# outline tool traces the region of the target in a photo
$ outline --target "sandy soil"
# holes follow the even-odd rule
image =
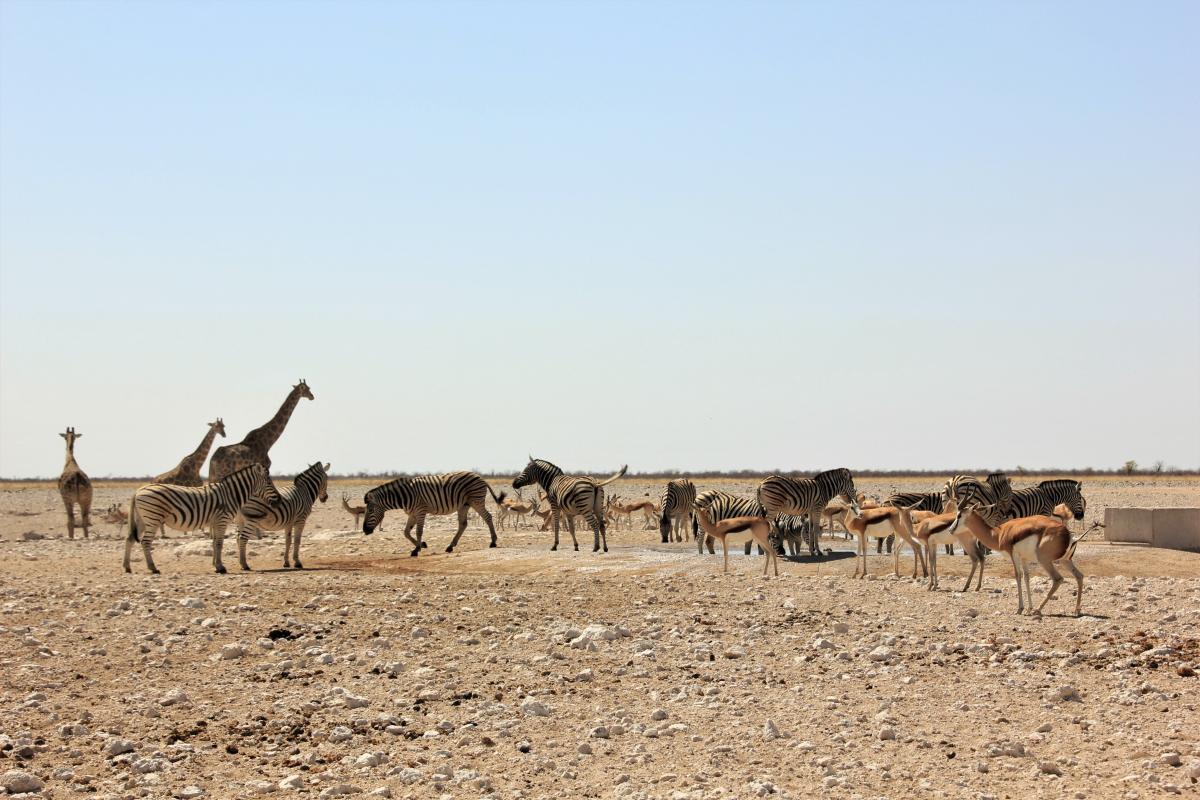
[[[581,537],[581,551],[548,552],[548,533],[501,531],[499,549],[487,550],[487,532],[475,517],[455,554],[440,553],[453,531],[446,517],[429,525],[430,553],[411,560],[395,515],[371,538],[355,532],[338,502],[343,489],[360,498],[366,484],[332,486],[329,505],[317,508],[305,537],[303,572],[280,570],[282,540],[272,535],[251,545],[252,574],[240,573],[230,538],[226,543],[227,576],[212,575],[206,540],[177,534],[155,546],[162,577],[148,576],[136,552],[132,577],[120,572],[123,532],[102,523],[91,540],[66,541],[62,508],[53,486],[0,490],[0,788],[36,788],[42,797],[243,797],[273,793],[331,797],[362,792],[395,797],[846,797],[1149,797],[1175,792],[1195,795],[1200,771],[1200,638],[1200,555],[1085,542],[1076,561],[1087,576],[1081,619],[1070,617],[1074,592],[1065,584],[1043,618],[1018,617],[1010,566],[991,557],[982,593],[928,592],[918,583],[891,575],[891,557],[872,557],[870,579],[856,581],[845,542],[825,540],[837,552],[827,560],[784,560],[780,578],[762,579],[760,558],[732,557],[729,576],[691,544],[661,545],[652,531],[614,531],[607,554],[591,554],[591,534]],[[1200,506],[1200,484],[1191,479],[1093,479],[1087,483],[1089,521],[1109,505]],[[927,488],[928,481],[859,482],[868,493]],[[95,506],[129,502],[130,488],[100,486]],[[630,498],[660,487],[626,480],[616,492]],[[965,576],[965,558],[940,558],[943,574]],[[704,484],[749,493],[752,483]]]

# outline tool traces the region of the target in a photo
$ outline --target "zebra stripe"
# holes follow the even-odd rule
[[[935,492],[923,493],[907,492],[905,493],[895,493],[887,498],[881,505],[899,508],[907,508],[912,511],[922,510],[937,513],[943,513],[945,503],[945,499],[941,493]]]
[[[819,555],[816,532],[820,531],[820,516],[825,507],[833,497],[840,495],[851,507],[857,516],[859,509],[856,492],[851,472],[843,467],[818,473],[813,478],[799,479],[771,475],[760,484],[757,495],[758,501],[766,510],[770,519],[782,515],[809,515],[814,534],[810,540],[810,554]]]
[[[988,523],[994,527],[1011,518],[1011,510],[1013,493],[1007,475],[1002,472],[995,472],[988,475],[983,483],[972,476],[959,475],[952,477],[947,483],[943,491],[945,502],[955,501],[960,511],[964,510],[968,505],[974,508]]]
[[[328,464],[317,462],[296,476],[291,487],[286,487],[280,493],[279,504],[271,505],[252,497],[243,506],[240,514],[242,521],[237,534],[238,555],[242,570],[250,570],[246,557],[246,542],[252,536],[257,539],[262,531],[285,531],[285,545],[283,555],[283,566],[288,569],[294,561],[295,568],[302,569],[299,554],[301,536],[314,503],[318,499],[323,503],[327,501]]]
[[[669,543],[673,532],[675,541],[683,541],[688,521],[693,514],[696,501],[696,487],[690,479],[682,478],[669,481],[664,489],[660,501],[660,515],[659,528],[663,543]]]
[[[251,497],[261,498],[270,504],[279,503],[280,496],[270,481],[265,466],[253,464],[228,475],[218,482],[199,487],[184,487],[165,484],[149,484],[138,488],[131,501],[129,525],[123,565],[126,573],[131,572],[130,556],[134,542],[140,541],[147,566],[151,573],[159,574],[151,555],[153,534],[164,525],[183,531],[197,530],[211,525],[213,533],[213,565],[217,573],[226,572],[221,560],[221,547],[226,526]]]
[[[579,550],[575,530],[574,515],[583,516],[592,527],[594,538],[593,552],[599,551],[603,541],[603,551],[608,552],[604,516],[604,493],[602,487],[625,474],[628,466],[624,466],[615,474],[602,482],[592,478],[567,476],[559,467],[547,461],[530,457],[529,462],[512,483],[515,490],[537,483],[546,494],[550,504],[554,530],[554,543],[550,551],[557,550],[559,543],[560,516],[565,514],[568,528],[573,540],[575,551]]]
[[[1041,481],[1037,486],[1012,491],[1012,506],[1010,516],[1015,518],[1038,515],[1052,515],[1054,508],[1060,503],[1069,506],[1075,520],[1083,520],[1086,507],[1086,503],[1082,495],[1080,482],[1068,479]]]
[[[426,515],[443,515],[457,512],[459,528],[445,552],[452,552],[466,527],[468,509],[474,509],[485,522],[490,532],[490,547],[497,547],[497,537],[492,517],[485,505],[486,497],[489,492],[497,504],[501,503],[506,495],[503,491],[497,495],[479,474],[468,471],[400,478],[369,490],[365,496],[366,509],[363,525],[364,534],[370,535],[382,521],[387,510],[404,509],[408,515],[403,535],[415,546],[410,555],[416,557],[423,546],[423,528]],[[416,539],[410,534],[414,524],[417,528]]]

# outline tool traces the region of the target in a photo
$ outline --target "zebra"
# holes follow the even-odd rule
[[[987,506],[987,511],[981,514],[989,524],[996,526],[1011,517],[1010,510],[1013,492],[1007,475],[1003,472],[992,472],[982,482],[972,476],[958,475],[951,478],[946,484],[943,490],[943,497],[945,502],[955,501],[961,510],[967,503]]]
[[[1054,508],[1060,503],[1068,506],[1075,520],[1083,520],[1087,504],[1082,495],[1080,482],[1069,479],[1054,479],[1040,482],[1037,486],[1013,491],[1011,515],[1013,518],[1038,515],[1052,516]]]
[[[593,553],[599,551],[603,541],[603,551],[607,552],[604,499],[603,487],[624,475],[628,467],[624,465],[611,477],[600,482],[592,478],[567,476],[559,467],[547,461],[530,456],[527,465],[513,481],[512,485],[515,490],[537,483],[545,493],[550,503],[554,532],[554,543],[550,551],[557,551],[559,544],[560,517],[565,511],[568,530],[571,534],[575,551],[579,550],[575,530],[574,515],[584,516],[593,529],[594,541]]]
[[[820,472],[811,478],[799,479],[772,475],[765,479],[757,489],[757,501],[765,508],[771,518],[781,515],[808,515],[811,520],[812,534],[809,542],[810,554],[816,556],[820,554],[818,539],[821,513],[832,498],[839,495],[849,504],[855,516],[859,516],[860,510],[851,472],[846,467]]]
[[[759,516],[768,517],[766,510],[755,500],[736,496],[720,490],[706,490],[698,495],[695,501],[695,508],[703,509],[710,520],[714,524],[726,519],[744,516]],[[693,514],[692,527],[699,554],[703,554],[706,545],[710,554],[715,554],[715,549],[711,538],[700,533],[698,522]],[[745,544],[745,553],[749,555],[753,546],[751,541]],[[773,531],[772,535],[777,538],[778,534]]]
[[[812,535],[811,521],[808,516],[788,515],[779,515],[774,521],[771,537],[779,554],[784,554],[784,544],[790,549],[790,556],[799,556],[800,544],[809,541]]]
[[[294,562],[295,569],[304,569],[299,556],[301,536],[315,501],[319,499],[323,504],[328,500],[327,489],[329,463],[316,462],[295,477],[292,486],[279,491],[280,499],[278,505],[271,505],[252,497],[242,508],[240,513],[241,521],[237,535],[238,554],[241,568],[247,571],[251,570],[246,559],[246,543],[252,534],[257,539],[261,532],[283,530],[285,534],[285,544],[283,554],[283,568],[290,568]]]
[[[693,509],[696,501],[696,489],[694,483],[685,477],[668,481],[660,500],[660,513],[659,528],[663,543],[668,543],[674,534],[674,541],[683,541],[688,520],[694,513]]]
[[[507,493],[502,491],[497,495],[480,475],[469,470],[449,473],[400,478],[372,489],[365,494],[366,511],[362,531],[369,536],[382,521],[387,510],[404,509],[408,515],[403,534],[415,546],[409,556],[416,557],[424,546],[423,539],[424,522],[427,515],[444,515],[457,512],[458,526],[456,533],[444,552],[451,553],[466,528],[468,508],[474,509],[485,522],[490,532],[490,548],[497,548],[497,536],[492,517],[485,504],[486,496],[489,492],[497,504],[502,503]],[[417,531],[416,539],[410,534],[415,524]]]
[[[213,566],[218,575],[227,572],[221,561],[221,549],[226,525],[236,518],[241,508],[252,498],[259,498],[271,505],[278,504],[280,497],[263,465],[255,463],[231,473],[219,481],[199,487],[184,487],[166,484],[147,484],[136,490],[131,501],[123,566],[126,573],[131,573],[130,557],[133,544],[140,541],[147,567],[152,574],[160,574],[151,556],[151,546],[154,533],[164,524],[181,531],[199,530],[211,524],[213,539]]]

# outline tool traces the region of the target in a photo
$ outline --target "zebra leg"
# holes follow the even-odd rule
[[[213,524],[212,535],[212,548],[213,552],[212,561],[216,573],[224,575],[227,571],[223,564],[222,559],[223,542],[226,524],[223,519]]]
[[[600,541],[602,545],[603,552],[608,552],[606,533],[606,524],[601,516],[598,520],[599,523],[598,528],[598,533]]]
[[[125,542],[125,550],[123,562],[123,568],[125,573],[131,573],[131,553],[133,545],[138,538],[138,530],[139,526],[136,514],[136,506],[131,511],[130,529]]]
[[[239,562],[242,571],[252,571],[246,559],[246,546],[250,535],[249,531],[251,527],[252,523],[245,523],[239,527],[236,534]]]
[[[490,542],[489,547],[493,548],[497,547],[497,533],[494,525],[492,516],[487,509],[484,501],[481,501],[480,505],[475,509],[488,527],[490,535]],[[458,540],[456,536],[455,542]]]
[[[557,550],[559,545],[559,512],[553,505],[551,506],[550,521],[552,524],[554,532],[554,541],[551,550],[552,552]]]
[[[575,528],[575,514],[567,513],[567,526],[573,542],[575,552],[579,550]]]
[[[414,538],[411,532],[416,523],[416,513],[410,513],[407,518],[403,534],[410,542],[413,546],[413,550],[410,554],[413,558],[419,554],[420,546],[418,539]]]
[[[445,551],[447,553],[453,552],[453,550],[466,527],[467,523],[467,515],[468,511],[466,506],[462,506],[457,512],[458,518],[458,528],[451,542],[447,547]],[[487,513],[485,509],[482,513]]]
[[[300,548],[301,536],[306,524],[306,517],[295,523],[292,540],[293,556],[292,561],[294,569],[304,569],[300,557]]]
[[[287,569],[291,567],[291,562],[290,555],[292,540],[292,526],[290,525],[284,527],[285,544],[283,551],[283,568]]]
[[[821,556],[819,542],[821,527],[820,510],[814,510],[809,513],[810,524],[809,529],[809,540],[808,544],[811,556],[817,557]]]
[[[160,574],[158,569],[154,563],[152,556],[152,549],[151,544],[153,536],[153,530],[150,529],[141,531],[140,536],[141,545],[144,557],[148,570],[153,574]]]

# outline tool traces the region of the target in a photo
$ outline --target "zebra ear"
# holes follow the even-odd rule
[[[534,459],[532,456],[533,455],[528,455],[528,461],[533,463]]]
[[[327,472],[329,471],[330,467],[330,463],[326,462],[323,467],[323,469]]]

